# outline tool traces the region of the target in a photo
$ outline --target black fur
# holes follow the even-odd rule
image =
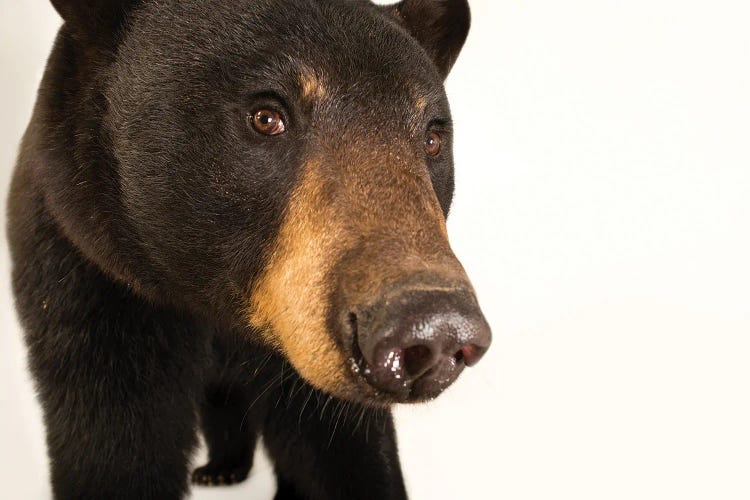
[[[9,201],[9,236],[13,260],[14,289],[45,420],[54,494],[58,498],[180,499],[187,491],[189,462],[200,426],[210,447],[210,463],[194,472],[196,483],[217,484],[244,480],[251,466],[255,440],[262,434],[279,478],[278,499],[405,499],[390,411],[337,400],[308,386],[279,354],[251,340],[259,336],[248,327],[243,312],[249,286],[263,269],[263,255],[276,234],[305,157],[318,146],[306,132],[312,125],[333,137],[342,130],[385,138],[404,135],[398,121],[407,121],[414,88],[423,95],[438,117],[450,116],[441,84],[466,37],[469,11],[464,1],[406,0],[394,12],[357,0],[209,1],[187,0],[52,0],[65,22],[59,33],[42,82],[32,121],[24,138]],[[331,74],[341,97],[323,116],[312,116],[301,104],[293,78],[305,66]],[[268,142],[249,134],[244,119],[252,105],[282,99],[289,112],[288,126],[297,133]],[[434,187],[446,215],[453,192],[452,159],[447,155],[429,166]]]
[[[447,76],[464,44],[470,25],[470,13],[467,0],[412,0],[400,2],[394,6],[385,7],[386,11],[392,12],[402,25],[418,40],[428,53],[443,76]]]

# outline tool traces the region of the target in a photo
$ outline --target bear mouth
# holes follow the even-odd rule
[[[356,314],[350,312],[347,317],[347,337],[349,338],[348,347],[349,356],[347,357],[349,372],[354,379],[355,383],[365,391],[363,395],[365,403],[377,406],[385,406],[397,403],[402,403],[407,401],[396,398],[392,395],[383,392],[374,387],[368,382],[367,377],[369,370],[364,356],[359,345],[359,329]]]
[[[349,355],[347,358],[349,371],[355,380],[357,384],[361,386],[367,390],[367,401],[373,403],[391,403],[396,401],[390,401],[388,397],[369,384],[365,377],[368,370],[364,356],[359,345],[359,331],[357,318],[354,313],[348,313],[347,320],[348,338],[350,339],[348,346]]]

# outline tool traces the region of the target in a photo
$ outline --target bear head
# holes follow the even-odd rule
[[[445,223],[453,193],[452,121],[443,83],[466,39],[470,16],[466,0],[408,0],[382,7],[363,0],[95,0],[52,0],[65,21],[64,33],[84,105],[89,130],[107,161],[96,160],[97,167],[78,170],[109,179],[108,189],[92,194],[116,219],[100,226],[70,223],[72,238],[95,263],[148,299],[178,306],[272,347],[290,362],[307,382],[330,394],[370,404],[417,401],[435,397],[455,380],[464,367],[476,363],[490,345],[490,332],[466,274],[450,248]]]

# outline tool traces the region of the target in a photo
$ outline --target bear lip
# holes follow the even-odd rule
[[[365,374],[367,370],[365,358],[359,346],[358,326],[355,314],[350,313],[348,317],[349,334],[351,339],[350,348],[350,355],[348,359],[350,371],[357,384],[365,388],[368,394],[364,396],[367,403],[378,405],[383,404],[388,405],[398,403],[404,403],[409,402],[409,394],[404,397],[399,397],[395,394],[384,393],[368,383]]]

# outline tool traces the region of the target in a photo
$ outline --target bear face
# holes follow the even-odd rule
[[[152,301],[165,302],[218,322],[277,349],[310,384],[331,394],[371,404],[416,401],[434,397],[454,381],[465,364],[475,364],[490,344],[490,333],[464,271],[449,247],[445,224],[453,193],[452,125],[443,82],[464,41],[468,27],[467,2],[410,0],[386,8],[355,0],[298,0],[235,2],[176,1],[108,2],[86,9],[61,0],[56,5],[85,55],[85,71],[96,75],[99,136],[106,149],[112,187],[104,204],[118,216],[118,228],[95,229],[70,221],[72,237],[93,261]],[[69,214],[67,221],[84,220],[79,214]]]

